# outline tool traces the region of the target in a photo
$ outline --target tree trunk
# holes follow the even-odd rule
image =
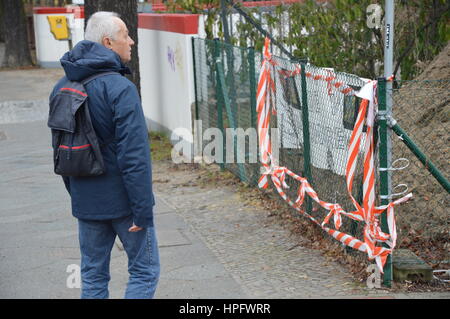
[[[3,0],[0,0],[0,42],[4,42],[4,35],[3,18]],[[0,61],[0,65],[1,67],[1,62],[3,61]]]
[[[27,31],[27,25],[23,2],[15,0],[2,0],[2,13],[3,11],[2,28],[5,31],[3,35],[5,43],[5,54],[2,67],[15,67],[28,66],[32,65],[31,57],[29,47]]]
[[[137,0],[85,0],[84,10],[85,14],[85,27],[90,16],[97,11],[112,11],[120,14],[120,18],[124,21],[128,28],[130,37],[134,40],[135,44],[132,48],[131,60],[128,64],[132,72],[131,76],[127,76],[136,86],[140,95],[140,75],[139,68],[138,45],[138,41],[137,30],[138,26],[137,5]]]

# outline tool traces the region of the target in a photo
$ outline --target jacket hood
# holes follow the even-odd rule
[[[98,43],[86,40],[82,40],[70,51],[66,52],[60,60],[61,64],[65,71],[67,78],[72,81],[80,81],[96,73],[112,71],[121,73],[123,75],[129,73],[131,73],[128,67],[123,64],[118,54]]]

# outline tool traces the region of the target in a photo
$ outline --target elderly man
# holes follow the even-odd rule
[[[118,235],[128,256],[129,280],[124,298],[153,298],[159,278],[159,256],[153,220],[154,199],[152,189],[152,177],[150,153],[147,130],[139,96],[135,85],[123,76],[131,71],[123,64],[131,60],[131,48],[134,42],[129,36],[127,27],[117,14],[112,12],[96,12],[88,21],[84,39],[62,57],[61,62],[66,74],[56,85],[51,96],[55,95],[66,80],[81,81],[94,75],[110,71],[115,72],[95,78],[85,85],[93,127],[102,146],[101,151],[106,168],[106,174],[92,177],[63,177],[67,189],[71,197],[72,213],[78,220],[81,257],[81,275],[82,281],[81,298],[109,298],[108,286],[110,275],[109,267],[112,247]]]

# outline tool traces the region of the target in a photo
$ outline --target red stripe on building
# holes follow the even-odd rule
[[[77,9],[62,7],[34,7],[33,10],[34,14],[69,14],[74,13],[76,18],[84,19],[84,8],[83,6],[79,6],[79,11],[77,12],[76,13]]]
[[[154,30],[171,32],[185,34],[198,34],[198,22],[199,14],[168,14],[146,13],[142,13],[138,15],[138,28]]]

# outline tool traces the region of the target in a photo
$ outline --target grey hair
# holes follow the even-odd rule
[[[120,17],[120,15],[114,12],[100,11],[93,14],[89,19],[87,23],[85,34],[85,40],[96,42],[102,44],[103,37],[108,37],[114,40],[116,35],[120,29],[119,25],[114,21],[113,17]]]

